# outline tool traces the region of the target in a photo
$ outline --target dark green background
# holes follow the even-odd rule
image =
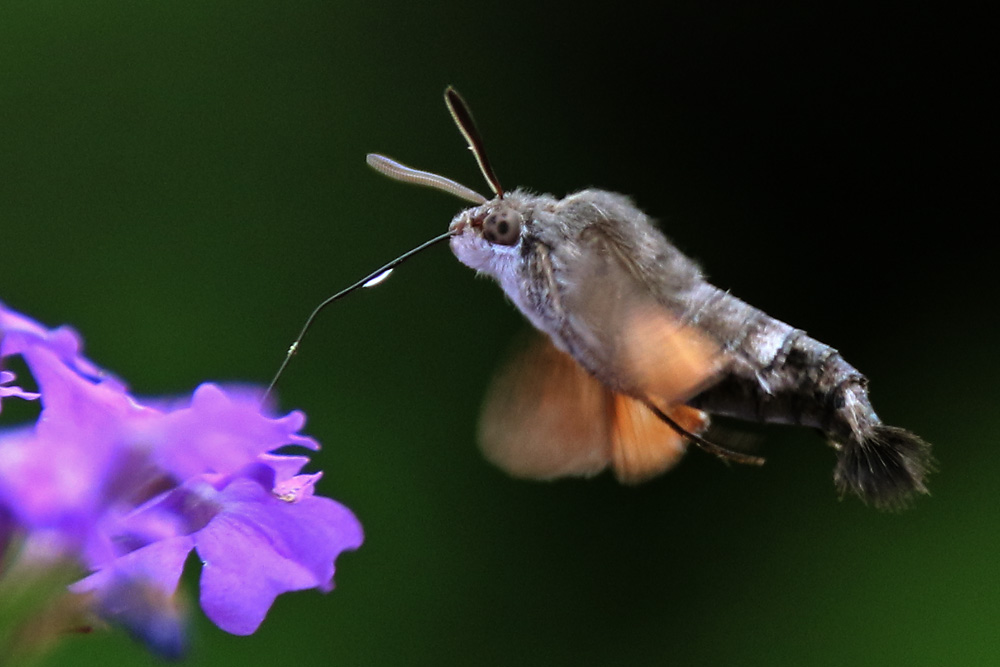
[[[353,297],[323,316],[280,385],[281,406],[308,412],[307,431],[322,441],[320,490],[355,509],[366,529],[366,545],[338,561],[337,591],[283,595],[256,636],[232,638],[197,616],[191,665],[506,665],[510,664],[991,665],[1000,660],[996,410],[996,281],[987,258],[997,163],[979,165],[989,114],[979,98],[996,85],[987,50],[971,31],[981,19],[942,12],[929,4],[753,3],[572,3],[260,2],[34,2],[4,2],[0,14],[0,300],[49,324],[72,323],[84,334],[91,357],[124,377],[140,395],[183,394],[204,380],[266,382],[312,306],[406,249],[442,231],[461,204],[447,196],[389,182],[364,166],[364,154],[375,150],[485,190],[440,97],[453,83],[472,104],[501,182],[562,194],[591,184],[631,194],[719,285],[835,346],[871,378],[874,402],[885,420],[914,430],[935,444],[941,471],[930,480],[933,494],[902,515],[884,514],[836,496],[830,478],[835,457],[815,433],[789,428],[754,429],[770,462],[762,469],[727,466],[693,450],[676,470],[640,488],[621,488],[608,479],[540,484],[512,481],[480,459],[473,442],[478,404],[492,370],[523,321],[493,285],[475,278],[442,247],[414,260],[382,287]],[[52,665],[154,665],[143,649],[117,634],[71,638],[51,660]]]

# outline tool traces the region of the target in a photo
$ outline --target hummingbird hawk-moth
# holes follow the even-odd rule
[[[479,432],[480,445],[488,459],[515,476],[540,479],[595,475],[609,467],[621,482],[638,483],[664,472],[678,460],[690,440],[722,457],[752,464],[763,460],[716,445],[703,437],[713,414],[757,422],[794,424],[819,429],[838,453],[834,477],[837,488],[885,509],[902,506],[915,493],[926,493],[924,478],[932,464],[929,445],[907,430],[882,424],[869,402],[866,378],[831,348],[705,281],[697,264],[679,251],[625,195],[589,188],[562,198],[522,190],[503,191],[490,165],[468,107],[450,86],[444,99],[494,195],[489,199],[443,176],[412,169],[380,155],[368,155],[368,164],[391,178],[441,189],[475,204],[455,216],[449,227],[451,249],[463,264],[496,280],[507,296],[541,334],[500,370],[485,400]]]

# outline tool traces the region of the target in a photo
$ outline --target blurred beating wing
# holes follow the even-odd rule
[[[655,283],[658,277],[646,275],[620,247],[598,227],[589,228],[580,244],[587,249],[578,261],[563,271],[560,295],[565,316],[583,364],[592,370],[606,385],[625,394],[646,399],[664,410],[684,402],[717,381],[727,362],[726,357],[715,342],[696,327],[685,323],[658,295],[662,288]]]
[[[548,339],[536,333],[527,344],[515,350],[508,363],[501,368],[488,391],[482,410],[478,440],[486,458],[516,477],[547,479],[563,476],[594,476],[608,465],[611,454],[608,390],[590,376],[566,354],[556,349]]]
[[[536,335],[529,343],[518,350],[498,374],[486,397],[480,425],[479,441],[486,458],[516,477],[547,479],[565,476],[593,476],[611,465],[617,478],[624,483],[642,482],[664,471],[676,462],[685,449],[684,438],[655,416],[641,401],[612,391],[591,376],[568,355],[558,350],[547,337]],[[697,410],[680,404],[666,410],[673,419],[691,432],[700,433],[708,426],[707,415]]]
[[[487,458],[515,476],[544,479],[571,475],[591,477],[610,465],[621,482],[638,483],[662,472],[674,464],[685,449],[685,439],[650,410],[644,402],[652,403],[689,432],[700,435],[708,426],[707,415],[683,403],[718,379],[727,359],[714,342],[693,326],[686,325],[660,298],[655,276],[647,276],[601,227],[592,226],[580,241],[582,250],[571,265],[562,267],[557,281],[547,253],[540,253],[536,269],[542,272],[564,321],[564,334],[576,359],[558,350],[548,338],[542,336],[519,352],[499,373],[487,397],[480,426],[480,442]]]

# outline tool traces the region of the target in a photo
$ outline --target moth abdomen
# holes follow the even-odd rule
[[[696,291],[712,290],[692,318],[716,336],[731,360],[718,382],[689,401],[689,405],[714,414],[763,423],[786,423],[816,428],[824,434],[839,452],[834,478],[841,493],[850,492],[881,508],[901,507],[913,493],[926,493],[924,478],[931,467],[930,446],[911,432],[883,424],[870,404],[867,379],[831,347],[706,283]]]

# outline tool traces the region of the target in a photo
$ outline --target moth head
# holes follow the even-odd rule
[[[522,236],[527,233],[525,217],[518,192],[508,197],[493,199],[481,205],[464,210],[454,217],[449,228],[452,234],[450,245],[457,258],[464,264],[474,269],[497,275],[508,260],[512,261],[517,257]]]
[[[454,120],[474,155],[482,173],[495,196],[490,200],[465,186],[439,175],[410,168],[383,156],[372,154],[367,159],[369,165],[385,175],[401,181],[433,187],[478,205],[460,212],[452,221],[449,230],[452,235],[451,246],[458,259],[472,268],[498,274],[493,258],[507,256],[517,248],[525,228],[524,198],[516,192],[507,197],[488,160],[468,106],[453,88],[448,87],[445,92],[445,102]]]
[[[524,217],[516,201],[497,198],[477,207],[470,208],[456,215],[449,228],[453,235],[457,237],[465,235],[475,237],[490,245],[499,246],[515,246],[520,240],[524,223]]]

